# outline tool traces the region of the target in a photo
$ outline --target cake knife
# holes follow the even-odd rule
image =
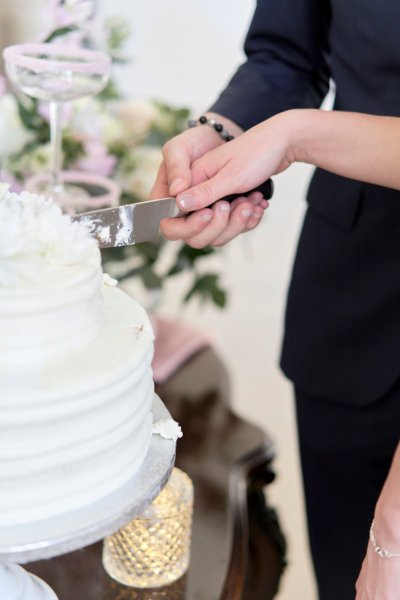
[[[167,197],[160,199],[150,200],[82,213],[72,217],[73,221],[78,221],[86,225],[92,237],[96,238],[100,248],[106,248],[122,246],[154,241],[159,233],[159,224],[162,219],[189,213],[180,213],[175,197]],[[265,199],[271,199],[273,192],[273,183],[271,179],[245,194],[232,194],[221,199],[230,202],[240,196],[246,195],[256,191],[262,192]]]

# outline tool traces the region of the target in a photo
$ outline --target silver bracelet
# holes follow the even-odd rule
[[[374,521],[373,519],[370,529],[369,535],[374,551],[382,558],[400,558],[400,553],[395,553],[383,548],[377,544],[374,532]]]
[[[197,120],[193,119],[189,119],[188,124],[189,128],[195,127],[200,124],[201,125],[205,124],[209,126],[215,130],[220,136],[224,141],[230,141],[235,138],[225,129],[223,125],[215,120],[216,119],[209,118],[202,114]]]

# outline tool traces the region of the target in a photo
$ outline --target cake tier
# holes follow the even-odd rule
[[[0,329],[2,333],[0,340],[0,363],[8,365],[38,363],[72,350],[87,343],[97,336],[103,324],[103,307],[101,291],[102,285],[102,274],[97,248],[94,248],[92,260],[79,267],[64,267],[64,278],[50,284],[37,285],[26,288],[0,288]]]
[[[153,351],[153,333],[145,311],[131,298],[118,289],[105,286],[102,293],[104,301],[104,323],[97,337],[87,344],[56,358],[14,369],[0,363],[0,383],[2,390],[0,401],[1,420],[0,433],[0,525],[4,526],[48,518],[81,508],[113,492],[126,482],[142,464],[150,442],[152,421],[151,408],[154,393],[151,366]]]

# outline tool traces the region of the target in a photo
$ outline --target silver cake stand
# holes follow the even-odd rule
[[[176,441],[153,434],[150,446],[142,466],[126,484],[117,491],[103,499],[85,508],[57,517],[30,524],[10,527],[0,527],[0,600],[57,600],[56,596],[49,586],[35,576],[30,574],[18,565],[32,561],[49,558],[73,551],[96,542],[117,530],[143,511],[160,492],[170,477],[175,461]],[[153,422],[170,418],[170,414],[158,396],[154,395],[153,408]]]

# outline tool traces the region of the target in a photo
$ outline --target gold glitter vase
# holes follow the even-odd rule
[[[171,584],[185,573],[189,565],[192,518],[193,510],[193,484],[189,477],[178,468],[174,468],[168,482],[160,493],[146,510],[128,524],[113,534],[105,538],[103,548],[103,564],[107,573],[118,582],[128,586],[140,588],[153,588]]]

